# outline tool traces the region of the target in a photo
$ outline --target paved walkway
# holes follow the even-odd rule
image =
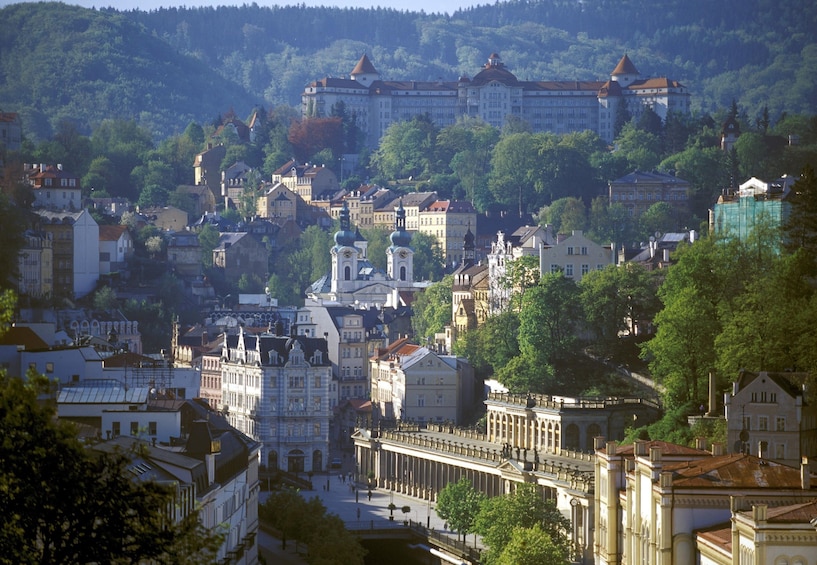
[[[328,512],[339,516],[350,529],[364,529],[386,527],[389,523],[389,504],[392,503],[398,508],[393,511],[394,525],[401,525],[404,519],[420,524],[457,540],[457,533],[450,530],[446,522],[437,515],[434,502],[411,497],[380,488],[373,489],[370,501],[367,488],[363,485],[351,485],[347,473],[343,481],[339,472],[318,474],[311,479],[316,490],[300,492],[305,499],[319,498]],[[475,540],[473,535],[468,535],[467,544],[473,547]],[[260,503],[265,502],[268,492],[261,492]],[[400,510],[407,505],[411,510],[405,514]],[[289,542],[287,553],[291,554],[293,543]],[[481,540],[477,538],[476,543],[483,548]],[[280,549],[280,540],[276,545]],[[284,564],[290,561],[279,561]]]

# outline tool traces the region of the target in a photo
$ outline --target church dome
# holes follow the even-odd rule
[[[350,215],[347,202],[345,200],[340,213],[340,230],[335,233],[334,240],[337,246],[344,247],[350,247],[354,246],[356,239],[356,233],[351,230],[350,221]]]
[[[395,230],[390,235],[390,240],[393,247],[409,247],[411,240],[411,234],[406,231],[405,226],[405,211],[402,204],[402,199],[395,213]]]

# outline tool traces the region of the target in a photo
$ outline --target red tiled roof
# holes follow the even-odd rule
[[[625,74],[639,74],[637,69],[627,55],[626,53],[619,62],[611,74],[613,76]]]
[[[122,236],[123,232],[127,230],[127,226],[121,225],[99,225],[99,241],[116,241]]]

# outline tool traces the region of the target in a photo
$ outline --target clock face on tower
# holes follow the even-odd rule
[[[403,250],[399,252],[400,259],[401,258],[405,259],[407,256],[407,252],[404,250]]]
[[[344,257],[349,258],[351,257],[352,253],[352,252],[348,250],[344,252]]]

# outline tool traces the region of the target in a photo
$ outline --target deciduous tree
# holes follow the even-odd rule
[[[447,521],[451,528],[464,536],[473,531],[476,523],[476,519],[485,496],[475,489],[468,477],[461,477],[457,483],[450,483],[439,492],[437,499],[437,512],[440,517]]]

